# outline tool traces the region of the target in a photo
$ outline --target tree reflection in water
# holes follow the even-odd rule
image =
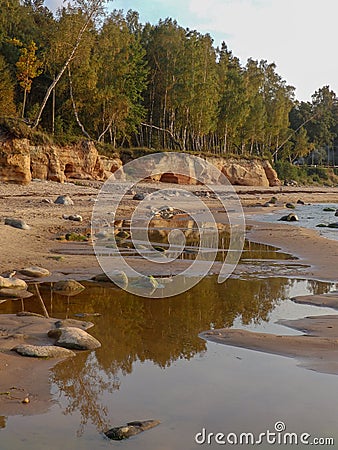
[[[79,429],[77,431],[78,436],[82,435],[89,420],[96,426],[98,430],[103,430],[109,428],[108,412],[107,408],[103,403],[102,397],[105,392],[111,393],[115,390],[119,389],[119,380],[115,373],[102,371],[96,357],[95,352],[87,353],[78,355],[74,358],[70,358],[54,367],[51,377],[51,381],[54,382],[59,390],[61,396],[65,397],[67,406],[64,411],[65,415],[71,414],[75,412],[80,412],[81,418]]]

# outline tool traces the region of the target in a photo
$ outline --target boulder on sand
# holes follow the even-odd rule
[[[83,350],[92,350],[101,347],[100,342],[85,331],[79,328],[73,327],[65,327],[51,330],[48,332],[48,336],[56,339],[55,345],[66,348],[70,349]]]
[[[34,345],[26,344],[22,344],[13,348],[12,350],[23,356],[33,357],[40,358],[62,358],[66,357],[75,356],[74,352],[68,349],[49,345],[43,346]]]
[[[50,272],[46,269],[36,266],[32,266],[19,270],[19,273],[21,273],[21,274],[31,278],[36,278],[45,277],[50,275]]]
[[[29,230],[30,228],[25,221],[21,219],[11,218],[5,218],[5,225],[8,225],[13,227],[16,228],[24,230]]]
[[[74,203],[72,199],[71,199],[69,195],[61,195],[59,196],[58,196],[54,203],[57,204],[68,206],[70,206],[74,205]]]

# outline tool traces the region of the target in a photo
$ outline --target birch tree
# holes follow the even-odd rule
[[[82,41],[85,32],[92,26],[93,26],[98,19],[103,13],[104,4],[111,0],[74,0],[74,6],[79,9],[85,18],[84,23],[76,35],[75,40],[63,65],[48,88],[36,117],[33,127],[34,130],[38,125],[41,119],[42,114],[49,98],[52,92],[76,54]]]

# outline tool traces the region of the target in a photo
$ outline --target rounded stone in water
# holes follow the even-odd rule
[[[70,280],[65,280],[56,282],[53,286],[52,290],[57,293],[61,295],[70,296],[76,295],[83,291],[85,287],[75,280],[69,279]]]

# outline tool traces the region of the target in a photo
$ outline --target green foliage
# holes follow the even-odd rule
[[[278,161],[275,166],[278,176],[282,181],[287,180],[293,180],[301,184],[323,184],[328,185],[337,184],[338,179],[335,177],[338,175],[338,171],[335,169],[320,167],[296,166],[292,164],[287,161]]]
[[[9,136],[9,137],[23,139],[25,138],[28,139],[32,136],[32,131],[28,125],[24,121],[20,119],[4,117],[0,117],[0,128],[1,132]]]
[[[284,160],[276,162],[275,166],[279,179],[284,180],[288,180],[292,179],[296,181],[298,181],[299,177],[299,168],[296,166]]]
[[[137,11],[105,11],[106,0],[75,0],[65,4],[54,17],[42,0],[0,0],[0,111],[3,116],[15,117],[18,111],[43,133],[50,133],[59,144],[75,143],[84,136],[100,142],[102,151],[112,154],[116,149],[140,148],[139,155],[155,151],[187,151],[194,154],[235,157],[267,158],[271,160],[293,162],[310,154],[316,164],[324,163],[324,154],[331,155],[330,162],[335,161],[333,149],[338,145],[338,102],[336,94],[326,85],[315,92],[310,103],[294,101],[294,88],[288,85],[277,72],[275,64],[265,60],[257,61],[250,58],[245,65],[223,44],[217,49],[209,35],[181,27],[175,20],[168,18],[155,24],[140,24]],[[48,142],[46,134],[32,135],[36,142]],[[28,131],[21,133],[16,123],[13,134],[29,135]],[[314,173],[308,177],[323,180],[322,174]],[[292,178],[309,176],[296,172]]]
[[[36,145],[53,144],[53,138],[48,134],[41,131],[33,131],[22,119],[14,118],[0,117],[0,131],[8,136],[8,137],[20,139],[29,139],[32,144]]]
[[[40,131],[34,131],[36,130],[32,131],[30,136],[30,140],[33,145],[50,145],[54,143],[53,137],[50,135],[44,132]]]

